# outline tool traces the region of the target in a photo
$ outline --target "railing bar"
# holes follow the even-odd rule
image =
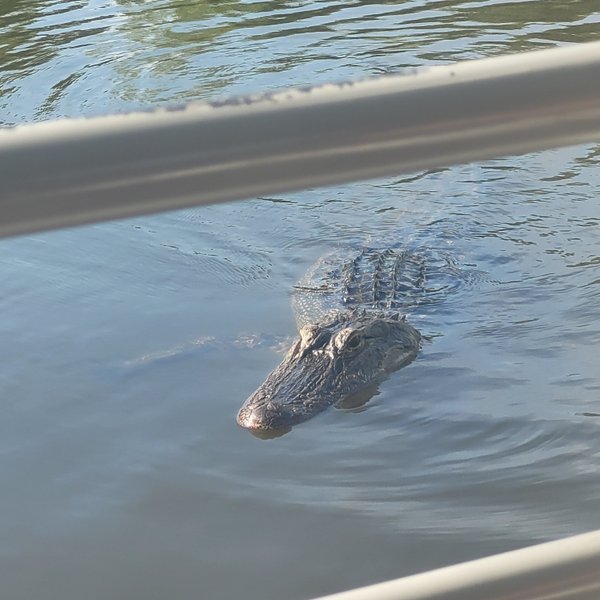
[[[472,561],[362,588],[323,597],[317,600],[597,600],[600,596],[600,530]]]
[[[339,85],[331,85],[209,104],[194,104],[178,109],[41,123],[0,130],[0,236],[272,194],[426,169],[567,145],[600,140],[600,42],[440,66],[409,74]]]

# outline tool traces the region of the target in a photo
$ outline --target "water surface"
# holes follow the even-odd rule
[[[1,420],[0,568],[5,598],[145,598],[190,597],[307,598],[599,527],[600,474],[598,346],[600,342],[599,148],[587,145],[394,178],[0,241],[0,374]],[[28,3],[0,1],[0,121],[5,125],[64,116],[90,115],[295,85],[397,72],[418,66],[599,39],[600,18],[595,1],[248,2],[126,1],[73,2],[40,0]],[[428,337],[418,360],[386,381],[363,412],[328,411],[280,438],[260,441],[235,425],[236,410],[278,362],[296,331],[290,298],[295,283],[322,254],[386,242],[449,255],[461,285],[450,285],[439,302],[413,307],[408,319]]]

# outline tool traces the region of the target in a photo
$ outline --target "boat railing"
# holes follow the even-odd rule
[[[600,140],[600,41],[577,45],[459,63],[351,83],[332,84],[241,98],[102,117],[59,120],[0,129],[0,236],[9,235],[218,202],[235,200],[447,166],[460,163]]]

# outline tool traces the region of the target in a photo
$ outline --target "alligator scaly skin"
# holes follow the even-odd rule
[[[410,251],[391,249],[363,249],[353,255],[342,257],[337,254],[326,255],[311,267],[295,287],[292,300],[298,328],[313,324],[328,318],[337,313],[345,311],[361,310],[393,313],[404,312],[422,302],[425,295],[425,284],[427,272],[425,259],[419,255]]]

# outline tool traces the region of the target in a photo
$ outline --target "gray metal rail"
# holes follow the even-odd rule
[[[320,600],[598,600],[600,596],[600,530],[589,533],[476,560],[424,573],[320,598]]]
[[[0,131],[0,236],[205,204],[395,174],[559,146],[600,140],[600,42],[436,67],[406,75],[237,99],[220,103],[190,105],[177,110],[157,110],[144,113],[33,124]]]

